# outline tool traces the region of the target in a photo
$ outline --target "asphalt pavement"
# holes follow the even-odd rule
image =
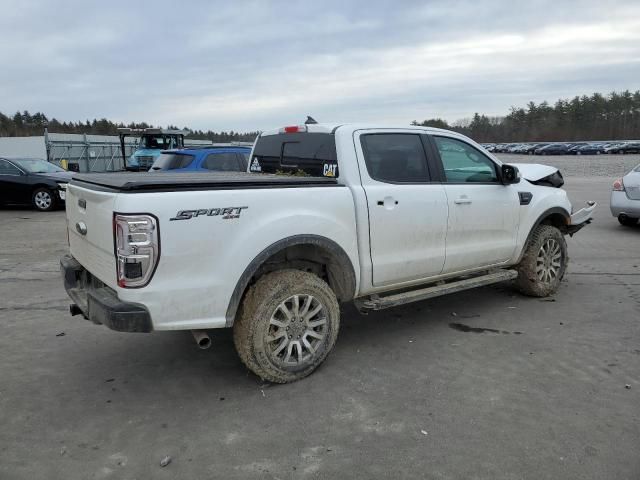
[[[546,299],[525,298],[504,283],[362,316],[346,305],[336,348],[319,370],[303,381],[287,385],[268,385],[247,372],[235,354],[230,330],[212,331],[213,348],[198,351],[189,332],[117,333],[68,314],[68,301],[58,272],[58,258],[67,251],[64,212],[42,213],[21,209],[0,209],[0,479],[111,479],[297,478],[558,479],[639,479],[640,471],[640,228],[623,228],[608,212],[608,195],[615,172],[604,170],[589,177],[566,175],[566,188],[576,206],[590,199],[600,202],[593,223],[568,241],[571,264],[557,295]]]

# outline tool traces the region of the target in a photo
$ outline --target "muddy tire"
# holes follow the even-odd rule
[[[340,312],[336,296],[327,283],[314,274],[297,270],[282,270],[262,276],[246,294],[234,324],[234,341],[237,352],[243,362],[250,370],[263,379],[275,383],[288,383],[307,377],[323,362],[334,346],[339,331]]]
[[[54,192],[47,188],[39,188],[34,191],[32,197],[32,204],[35,209],[41,211],[49,211],[53,210],[56,206],[56,198]]]
[[[523,294],[538,297],[545,297],[554,293],[558,288],[567,268],[568,258],[566,241],[562,233],[555,227],[548,225],[539,225],[534,231],[527,245],[523,258],[517,266],[518,276],[516,280],[516,286]]]

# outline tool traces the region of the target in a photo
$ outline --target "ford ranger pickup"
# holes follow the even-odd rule
[[[65,287],[73,302],[71,312],[120,332],[191,330],[201,348],[211,344],[207,329],[231,328],[239,357],[248,368],[267,381],[285,383],[306,377],[322,363],[336,342],[340,323],[340,303],[353,302],[362,313],[499,282],[512,281],[523,294],[542,297],[555,293],[569,264],[565,235],[572,235],[590,222],[595,202],[574,210],[563,188],[562,174],[555,168],[542,165],[507,165],[473,141],[455,132],[425,127],[409,127],[312,124],[286,127],[262,133],[253,145],[247,172],[77,174],[68,186],[66,204],[70,253],[60,260]]]

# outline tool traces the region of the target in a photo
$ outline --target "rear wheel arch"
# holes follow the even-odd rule
[[[355,270],[349,257],[341,246],[334,241],[320,235],[296,235],[278,241],[267,247],[250,262],[237,282],[226,312],[226,327],[232,327],[236,314],[248,288],[264,275],[275,271],[287,269],[296,269],[313,273],[327,282],[336,295],[339,301],[344,302],[354,298],[356,289],[356,281]]]

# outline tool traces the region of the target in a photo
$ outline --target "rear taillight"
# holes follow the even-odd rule
[[[616,179],[613,184],[613,190],[616,191],[625,191],[623,180],[622,178],[618,178],[620,179]]]
[[[127,215],[121,214],[114,214],[114,237],[117,272],[117,282],[120,287],[127,288],[133,288],[145,286],[150,280],[158,263],[160,251],[158,225],[157,219],[152,215],[138,214]]]

